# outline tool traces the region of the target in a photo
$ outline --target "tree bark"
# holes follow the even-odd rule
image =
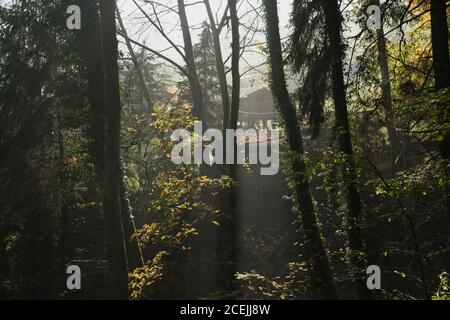
[[[398,133],[395,127],[395,115],[393,111],[392,100],[391,82],[388,61],[387,56],[386,39],[384,33],[383,22],[381,28],[377,30],[378,63],[380,67],[381,75],[382,104],[384,109],[385,121],[388,133],[388,138],[391,145],[392,161],[392,168],[395,173],[402,161],[402,156],[400,155],[401,149]],[[380,7],[380,0],[373,0],[373,4]]]
[[[193,48],[192,41],[190,33],[189,26],[186,14],[184,0],[178,0],[178,12],[183,36],[184,44],[185,57],[187,65],[189,75],[188,80],[190,84],[191,94],[193,102],[193,113],[199,120],[203,120],[205,111],[203,104],[202,89],[198,77],[196,68]]]
[[[435,83],[436,89],[441,89],[450,87],[450,66],[449,57],[448,40],[449,36],[447,18],[447,13],[446,0],[431,0],[431,25],[433,53],[433,66],[435,73]]]
[[[446,0],[431,0],[431,23],[432,43],[433,65],[435,76],[435,85],[436,91],[450,87],[450,62],[448,42],[449,36],[447,18],[447,13]],[[448,220],[450,226],[450,171],[449,167],[450,151],[450,132],[448,131],[443,133],[443,139],[440,143],[440,152],[442,157],[445,162],[445,186],[444,190],[445,194]],[[447,113],[444,107],[442,119],[448,119],[448,111]],[[449,244],[450,242],[450,235],[449,237]]]
[[[351,139],[346,97],[342,62],[343,52],[341,40],[341,17],[338,0],[322,0],[326,22],[326,27],[331,46],[332,54],[332,77],[333,95],[335,111],[335,124],[339,151],[346,157],[345,166],[342,171],[346,190],[346,198],[348,214],[346,230],[351,252],[351,262],[353,270],[353,275],[359,299],[371,299],[371,295],[366,285],[366,248],[361,233],[362,213],[362,206],[359,192],[357,188],[357,179],[356,168]]]
[[[228,90],[228,86],[222,52],[221,49],[220,37],[220,33],[216,26],[216,24],[210,5],[209,0],[203,0],[206,8],[210,23],[211,32],[213,39],[213,44],[215,55],[216,66],[218,77],[221,94],[222,106],[224,115],[223,124],[223,129],[228,128],[230,115],[230,99]]]
[[[97,4],[97,1],[87,0],[81,0],[80,5],[83,15],[82,24],[80,34],[81,46],[80,44],[81,58],[86,69],[87,91],[87,97],[90,106],[89,110],[90,118],[89,135],[92,139],[92,153],[97,171],[101,177],[103,173],[104,153],[105,117],[104,91],[103,80],[103,67],[101,43],[100,22]]]
[[[232,64],[231,68],[232,76],[232,88],[231,111],[229,125],[229,129],[237,129],[237,125],[239,113],[240,97],[240,71],[239,67],[240,57],[240,39],[239,28],[240,24],[236,6],[237,6],[237,0],[228,0],[228,4],[230,9],[231,24],[232,34]]]
[[[120,130],[121,110],[120,91],[118,73],[118,44],[116,36],[115,7],[116,5],[115,0],[100,0],[102,48],[104,83],[104,99],[106,115],[105,147],[104,168],[104,206],[107,230],[107,239],[110,273],[111,271],[111,295],[113,299],[128,299],[128,269],[126,251],[122,221],[122,213],[120,199],[121,171],[120,164]]]
[[[263,0],[266,17],[267,35],[269,54],[269,60],[271,68],[271,87],[286,129],[287,136],[290,150],[296,155],[292,158],[291,166],[294,174],[295,186],[295,195],[300,209],[300,213],[306,240],[307,252],[312,263],[313,287],[317,288],[321,297],[327,299],[334,299],[338,297],[331,268],[328,259],[321,236],[316,217],[306,169],[306,165],[303,159],[304,154],[302,136],[295,108],[291,100],[287,89],[284,70],[280,36],[279,31],[279,22],[277,8],[277,0]]]
[[[90,121],[88,133],[92,140],[92,150],[90,151],[94,159],[94,164],[99,179],[103,176],[104,164],[105,109],[104,96],[102,51],[101,44],[100,22],[97,1],[87,0],[81,0],[80,6],[83,13],[82,26],[80,36],[81,44],[81,58],[86,69],[87,91],[87,96],[89,103]],[[127,247],[128,259],[131,268],[142,265],[142,254],[137,242],[130,240],[136,229],[131,211],[125,207],[126,210],[122,209],[122,217]],[[120,196],[121,198],[121,203],[128,203],[126,193],[125,185],[121,184]],[[104,184],[100,183],[101,187]]]
[[[232,89],[231,108],[229,118],[225,119],[227,121],[226,128],[236,130],[237,128],[238,115],[240,102],[240,72],[239,68],[240,50],[239,17],[238,19],[236,4],[236,0],[228,0],[228,4],[230,12],[232,35],[232,43],[231,47],[232,51],[232,64],[231,68],[232,78]],[[233,143],[235,162],[229,168],[229,173],[232,179],[237,182],[236,185],[231,186],[229,197],[230,205],[229,205],[231,217],[233,218],[232,227],[230,231],[232,238],[231,244],[232,248],[232,254],[231,258],[234,263],[233,271],[238,271],[235,270],[238,263],[239,253],[239,242],[238,244],[240,218],[239,203],[240,187],[239,174],[237,162],[237,137],[235,137]],[[234,285],[231,290],[235,290]]]

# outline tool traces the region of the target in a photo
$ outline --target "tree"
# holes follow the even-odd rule
[[[105,121],[104,86],[103,81],[104,78],[100,32],[100,20],[98,12],[98,3],[95,1],[84,0],[80,2],[81,8],[84,13],[84,19],[82,19],[82,26],[79,40],[84,45],[80,45],[80,57],[85,70],[83,74],[87,83],[87,98],[89,102],[89,107],[90,117],[88,134],[92,140],[90,151],[94,160],[94,163],[98,178],[102,178],[104,167],[104,155]],[[121,183],[120,196],[125,239],[127,247],[128,260],[131,267],[142,266],[142,260],[139,245],[132,237],[135,230],[134,220],[129,208],[127,198],[127,191],[122,181]],[[121,180],[123,180],[123,173],[121,169]],[[141,89],[143,83],[139,82]]]
[[[222,55],[221,45],[220,38],[220,33],[224,25],[222,20],[221,24],[217,26],[210,5],[209,0],[204,0],[204,2],[208,16],[210,24],[209,24],[211,31],[215,56],[216,68],[218,75],[221,96],[223,109],[223,127],[225,130],[228,126],[230,114],[230,98],[229,94],[224,61]]]
[[[188,78],[190,85],[194,111],[194,115],[201,120],[204,118],[204,111],[202,92],[201,86],[198,77],[195,61],[195,59],[190,31],[188,20],[186,15],[185,6],[184,0],[177,0],[178,6],[178,14],[180,19],[180,23],[182,31],[184,43],[184,57],[187,64]]]
[[[446,89],[450,88],[450,68],[448,40],[449,36],[447,18],[447,5],[445,0],[431,0],[431,30],[432,40],[433,66],[435,77],[435,86],[436,90]],[[447,214],[450,224],[450,170],[449,166],[450,152],[450,133],[448,129],[442,135],[442,141],[440,141],[440,145],[441,155],[445,162],[444,164],[445,184],[444,190],[445,194],[447,210]],[[443,119],[448,119],[448,112],[443,105]]]
[[[384,110],[385,122],[387,129],[389,141],[391,145],[391,151],[393,163],[393,171],[395,172],[399,160],[400,144],[398,133],[395,126],[395,115],[392,104],[392,95],[391,82],[388,61],[388,56],[386,44],[386,40],[382,17],[381,27],[376,31],[377,37],[378,61],[381,73],[381,80],[382,102]],[[381,7],[379,0],[373,0],[372,4]]]
[[[237,0],[228,0],[228,4],[230,9],[230,15],[232,34],[232,42],[231,46],[232,50],[232,64],[231,68],[232,78],[232,91],[231,106],[229,123],[228,127],[232,129],[236,129],[238,120],[239,113],[240,95],[240,77],[241,79],[239,63],[241,54],[239,26],[240,26],[239,18],[237,12]]]
[[[312,262],[312,270],[314,285],[319,291],[321,297],[327,299],[337,298],[337,293],[332,272],[320,233],[314,207],[304,159],[303,140],[296,111],[288,92],[286,84],[279,30],[279,23],[276,0],[264,0],[263,2],[266,19],[267,37],[269,56],[269,62],[271,70],[270,85],[285,127],[290,150],[293,154],[291,164],[295,186],[295,194],[296,200],[299,206],[302,224],[304,230],[308,255]]]
[[[194,45],[194,51],[195,59],[199,80],[202,88],[205,111],[203,122],[205,128],[214,128],[221,125],[220,123],[223,118],[223,107],[220,111],[221,103],[220,105],[221,89],[219,83],[216,63],[215,52],[212,36],[209,26],[205,23],[198,43]]]
[[[322,0],[323,7],[325,15],[326,27],[331,49],[332,87],[335,112],[335,129],[337,133],[337,138],[339,151],[346,157],[345,166],[342,170],[346,189],[346,198],[348,214],[347,229],[347,233],[351,254],[352,267],[355,269],[353,274],[359,298],[364,299],[370,299],[371,295],[366,285],[365,277],[366,263],[366,258],[365,245],[361,234],[362,216],[362,208],[360,196],[357,186],[357,176],[350,131],[343,71],[342,63],[343,51],[341,39],[341,17],[338,0]]]
[[[441,89],[450,87],[450,64],[449,60],[448,37],[447,9],[446,0],[431,0],[431,18],[433,54],[433,66],[435,73],[435,84],[437,89]],[[448,147],[446,152],[449,152]]]
[[[100,176],[103,172],[104,158],[104,153],[105,115],[104,90],[103,83],[103,64],[101,46],[100,21],[98,13],[98,1],[81,0],[80,5],[84,15],[82,22],[80,36],[80,55],[81,61],[85,68],[84,76],[87,81],[87,87],[86,94],[90,105],[89,112],[90,123],[89,130],[89,134],[92,138],[93,142],[91,149],[91,153],[95,161],[96,167]]]
[[[2,182],[0,193],[0,295],[4,299],[19,299],[55,298],[60,290],[59,277],[54,275],[66,263],[69,234],[63,229],[65,212],[73,199],[73,194],[69,193],[75,179],[67,177],[72,167],[66,163],[66,152],[60,152],[62,146],[66,146],[63,135],[58,134],[60,130],[69,131],[80,123],[81,115],[87,110],[77,97],[80,79],[76,73],[76,56],[72,50],[73,40],[62,32],[63,20],[55,16],[53,12],[64,12],[67,3],[63,1],[16,1],[0,4],[0,92],[0,178]],[[73,108],[73,104],[78,104],[78,109]],[[46,181],[45,187],[41,182]]]
[[[112,298],[119,299],[128,299],[128,269],[126,251],[122,221],[122,213],[120,199],[121,176],[120,159],[120,128],[121,110],[120,91],[118,73],[118,47],[116,35],[115,10],[116,4],[114,0],[102,0],[100,3],[102,48],[104,83],[104,98],[106,117],[104,171],[104,207],[107,229],[108,254],[111,276],[112,293],[111,291]]]

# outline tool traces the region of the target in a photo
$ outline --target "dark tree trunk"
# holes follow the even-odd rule
[[[433,56],[433,65],[435,73],[435,84],[437,89],[441,89],[450,87],[450,66],[449,57],[448,40],[449,34],[448,29],[446,0],[431,0],[431,20],[432,34]]]
[[[357,188],[357,177],[349,124],[347,105],[342,64],[343,50],[341,40],[341,18],[338,0],[323,0],[323,5],[325,14],[327,31],[330,42],[333,55],[332,66],[332,81],[335,112],[335,124],[339,151],[346,157],[345,166],[342,171],[346,190],[346,198],[348,214],[346,230],[351,252],[351,261],[353,270],[353,274],[358,296],[361,299],[371,299],[371,295],[366,285],[366,248],[361,234],[362,214],[362,207],[359,192]]]
[[[448,43],[449,36],[447,18],[447,13],[446,0],[431,0],[431,23],[432,41],[433,65],[435,76],[435,85],[436,91],[450,87],[450,67]],[[445,191],[447,214],[450,225],[450,182],[450,169],[448,169],[448,164],[450,157],[450,132],[448,131],[443,133],[443,139],[440,143],[440,153],[447,165],[445,172]],[[449,115],[444,106],[442,106],[443,110],[442,119],[448,119]]]
[[[101,44],[100,23],[97,4],[97,1],[87,0],[83,0],[79,2],[83,15],[82,24],[80,32],[80,38],[81,42],[80,47],[82,60],[86,68],[86,72],[85,76],[87,81],[87,97],[90,105],[89,112],[90,121],[89,130],[89,134],[93,142],[91,150],[98,173],[101,177],[103,173],[104,152],[105,115],[103,76],[103,66]]]
[[[203,120],[205,111],[203,104],[202,89],[198,77],[195,63],[195,59],[190,31],[185,9],[185,5],[184,0],[178,0],[178,12],[183,36],[184,44],[185,58],[187,65],[189,75],[188,79],[190,86],[193,104],[193,113],[199,120]]]
[[[81,48],[81,57],[86,69],[87,91],[87,96],[90,107],[90,125],[89,134],[92,140],[91,155],[92,153],[95,163],[96,171],[100,179],[103,175],[104,153],[105,117],[104,89],[103,80],[103,68],[99,14],[97,5],[97,1],[87,0],[82,0],[80,4],[83,15],[81,32],[80,37],[82,43]],[[127,246],[128,259],[132,268],[138,266],[142,266],[142,256],[135,240],[131,241],[131,236],[134,234],[135,228],[134,220],[130,210],[122,210],[125,239]],[[125,186],[123,184],[120,191],[121,203],[127,199]]]
[[[231,111],[229,123],[229,128],[236,129],[238,120],[239,113],[240,97],[240,70],[239,66],[240,58],[240,43],[239,24],[240,24],[236,6],[237,6],[237,0],[228,0],[230,11],[231,24],[232,34],[232,64],[231,68],[232,76],[232,90]]]
[[[226,76],[225,67],[223,59],[222,50],[221,52],[220,33],[217,28],[213,14],[210,5],[209,0],[204,0],[210,22],[211,31],[213,39],[213,44],[215,55],[216,66],[220,88],[222,104],[223,108],[224,116],[223,123],[223,127],[225,130],[228,126],[230,114],[230,101]]]
[[[115,299],[128,299],[128,268],[122,221],[122,215],[120,199],[121,174],[120,161],[120,128],[121,110],[120,91],[118,73],[118,44],[116,36],[115,9],[116,4],[114,0],[100,0],[101,18],[102,49],[103,63],[104,85],[104,94],[106,117],[105,146],[104,171],[104,207],[107,229],[107,237],[109,264],[110,268],[112,289],[111,296]]]
[[[327,299],[334,299],[338,297],[332,272],[324,246],[318,225],[305,164],[303,157],[304,152],[301,132],[295,108],[291,100],[287,89],[284,71],[277,8],[277,0],[263,0],[266,15],[267,37],[271,70],[271,88],[276,101],[285,126],[290,150],[296,154],[291,163],[295,181],[295,193],[296,199],[299,205],[302,223],[306,239],[307,252],[312,263],[312,271],[314,288],[318,289],[321,297]]]
[[[232,35],[232,64],[231,68],[232,78],[232,94],[229,118],[225,118],[224,121],[227,120],[226,128],[236,130],[237,128],[238,115],[240,102],[240,72],[239,68],[240,50],[239,17],[238,19],[236,4],[236,0],[228,0],[228,4],[230,12]],[[238,167],[237,162],[237,138],[235,137],[233,145],[234,147],[235,163],[228,167],[230,176],[236,183],[229,191],[229,203],[230,213],[232,220],[230,233],[232,237],[231,242],[231,261],[233,261],[234,265],[233,271],[235,272],[239,257],[239,245],[238,241],[239,237],[239,226],[241,222],[240,217],[239,206],[240,184]],[[233,291],[235,289],[232,285]]]

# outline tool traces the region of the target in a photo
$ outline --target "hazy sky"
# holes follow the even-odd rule
[[[170,46],[166,40],[152,27],[148,21],[135,5],[132,0],[118,0],[118,5],[122,13],[123,19],[130,37],[136,40],[143,42],[148,46],[156,50],[163,50],[166,55],[180,63],[182,63],[181,59],[174,49],[168,49]],[[187,7],[186,10],[191,30],[191,35],[195,44],[198,40],[198,35],[201,31],[201,26],[202,22],[208,19],[205,7],[201,0],[186,0]],[[166,13],[161,16],[161,23],[169,35],[172,41],[181,46],[183,43],[182,35],[179,28],[179,21],[176,13],[166,9]],[[242,24],[249,25],[255,21],[255,17],[262,14],[261,0],[241,0],[239,2],[238,15],[243,15]],[[279,0],[279,10],[280,24],[282,36],[285,32],[288,23],[292,0]],[[257,65],[265,61],[266,58],[255,52],[257,48],[255,46],[252,51],[247,53],[241,63],[242,72],[248,69],[247,61],[252,65]],[[210,0],[212,10],[220,19],[223,14],[227,0]],[[230,54],[230,39],[226,27],[222,33],[222,48],[225,58]],[[164,6],[176,9],[177,0],[155,0],[154,2],[160,4],[159,10],[163,10]],[[265,42],[265,37],[263,33],[257,33],[252,42],[257,43]],[[152,7],[141,0],[137,0],[149,14],[152,14]],[[253,24],[260,29],[263,28],[263,19],[260,18],[258,24]],[[241,29],[241,36],[246,33],[245,27]],[[256,8],[256,12],[251,9]]]

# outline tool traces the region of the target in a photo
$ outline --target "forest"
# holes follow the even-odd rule
[[[289,300],[450,300],[450,101],[449,0],[0,0],[0,300],[9,300]]]

